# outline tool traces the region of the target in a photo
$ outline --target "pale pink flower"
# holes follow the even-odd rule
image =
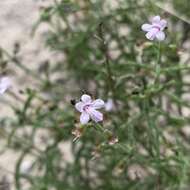
[[[93,101],[89,95],[85,94],[83,96],[82,94],[81,101],[77,103],[76,102],[75,108],[80,112],[81,112],[80,120],[81,124],[87,124],[89,121],[91,119],[96,122],[99,122],[103,120],[103,114],[96,110],[104,107],[104,101],[100,99],[97,99]]]
[[[105,104],[105,110],[109,112],[113,110],[114,110],[115,106],[113,100],[112,99],[108,99],[106,103]]]
[[[141,27],[143,31],[147,32],[146,34],[146,38],[150,40],[154,40],[155,38],[159,41],[163,41],[165,38],[165,33],[162,31],[166,28],[167,24],[167,21],[163,19],[160,18],[160,16],[154,16],[151,21],[151,24],[147,24],[147,23],[142,25],[142,27]]]
[[[6,90],[10,88],[11,84],[11,82],[10,78],[5,76],[5,77],[0,78],[0,94],[3,94]]]

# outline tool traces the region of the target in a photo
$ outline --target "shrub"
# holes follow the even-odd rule
[[[152,1],[127,0],[116,1],[115,5],[107,1],[100,0],[88,1],[71,1],[61,0],[41,10],[41,14],[38,24],[46,23],[49,27],[46,44],[50,50],[64,56],[61,60],[49,61],[40,65],[38,73],[27,69],[16,58],[16,54],[8,57],[32,76],[39,79],[38,86],[31,89],[22,90],[26,99],[21,108],[13,107],[16,117],[2,119],[5,132],[8,137],[8,147],[22,152],[17,163],[15,173],[16,189],[22,189],[22,179],[27,180],[30,190],[61,189],[90,189],[116,190],[137,189],[188,189],[190,177],[189,172],[189,136],[184,132],[189,126],[189,119],[188,114],[190,105],[187,98],[189,94],[189,83],[187,79],[189,72],[189,58],[184,61],[183,56],[187,50],[182,46],[188,39],[184,39],[185,31],[182,24],[184,21],[169,14]],[[80,113],[75,109],[75,105],[83,94],[88,94],[94,99],[102,99],[110,109],[101,110],[104,116],[103,122],[96,123],[92,120],[84,125],[80,124]],[[142,24],[146,23],[150,17],[156,15],[161,15],[168,23],[165,40],[161,41],[146,39],[145,34],[141,29]],[[33,161],[28,173],[21,172],[21,167],[24,160],[29,154]],[[39,133],[42,129],[45,137],[38,143],[34,142]],[[63,154],[64,147],[67,143],[71,144],[71,150]],[[174,6],[182,1],[173,1]],[[67,154],[71,154],[71,159],[67,160]],[[179,11],[184,12],[183,7]]]

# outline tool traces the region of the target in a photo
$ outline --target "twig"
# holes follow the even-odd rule
[[[109,89],[109,91],[111,91],[113,96],[113,100],[116,105],[117,105],[116,101],[115,97],[116,99],[115,92],[115,83],[113,79],[113,75],[110,65],[109,57],[108,52],[108,48],[107,44],[105,40],[103,29],[103,23],[100,23],[99,26],[98,30],[99,34],[98,39],[100,39],[101,45],[101,50],[105,57],[105,59],[104,63],[107,73],[107,81]]]

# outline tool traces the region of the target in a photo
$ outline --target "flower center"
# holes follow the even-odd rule
[[[88,111],[88,110],[90,106],[89,103],[87,106],[86,104],[83,108],[84,111]]]

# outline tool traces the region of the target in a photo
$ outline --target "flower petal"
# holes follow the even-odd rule
[[[163,41],[165,38],[165,33],[161,31],[160,31],[156,34],[156,38],[160,41]]]
[[[2,77],[4,78],[1,78],[0,83],[0,94],[2,94],[11,86],[11,82],[10,78],[6,77]]]
[[[104,101],[100,99],[96,99],[96,100],[92,102],[92,107],[95,109],[99,109],[104,107]]]
[[[154,22],[155,24],[159,23],[161,18],[160,17],[158,14],[157,16],[155,16],[151,19],[153,24]]]
[[[146,34],[146,38],[150,40],[154,40],[155,36],[156,38],[157,29],[153,29],[151,30]]]
[[[85,105],[83,102],[79,102],[75,104],[75,108],[80,112],[83,112],[83,109]]]
[[[89,122],[90,118],[89,114],[85,112],[82,112],[81,117],[80,115],[80,120],[81,124],[87,124]]]
[[[103,114],[96,110],[92,108],[89,110],[89,112],[90,116],[93,121],[98,122],[99,122],[103,120]]]
[[[89,95],[85,94],[83,96],[82,94],[81,100],[85,103],[90,103],[91,101],[91,97]]]
[[[108,100],[105,104],[105,110],[108,111],[112,111],[114,108],[114,103],[112,99],[108,99]]]
[[[160,24],[161,28],[162,31],[167,25],[167,21],[163,19],[162,19],[159,24]]]
[[[152,26],[151,24],[143,24],[141,27],[142,30],[147,32],[151,30]]]

